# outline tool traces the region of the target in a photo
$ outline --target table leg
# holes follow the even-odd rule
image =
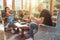
[[[21,37],[24,37],[24,30],[22,29],[21,35],[22,33]]]

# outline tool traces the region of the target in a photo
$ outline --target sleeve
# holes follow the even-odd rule
[[[48,10],[44,10],[41,14],[40,17],[46,17],[50,16],[50,14]]]
[[[1,11],[3,19],[6,15],[5,14],[5,11]]]
[[[45,12],[42,12],[40,15],[40,17],[45,17]]]

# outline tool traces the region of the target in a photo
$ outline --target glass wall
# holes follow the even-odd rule
[[[44,0],[43,3],[44,7],[48,10],[50,10],[50,0]]]
[[[25,5],[26,10],[30,11],[29,10],[29,2],[31,1],[27,0],[25,1],[26,3],[26,7]]]
[[[50,11],[50,0],[21,0],[15,0],[15,10],[23,10],[21,9],[26,10],[31,11],[31,13],[38,13],[37,7],[41,2],[44,6],[44,8]],[[11,10],[12,8],[12,0],[7,0],[7,5]],[[0,0],[1,5],[0,3],[0,9],[3,9],[3,0]],[[58,3],[60,1],[54,0],[54,4]],[[59,8],[56,8],[54,5],[54,10],[57,9]],[[30,2],[30,1],[31,1],[31,5]],[[23,2],[22,3],[22,1],[23,1]],[[31,9],[32,10],[30,10],[30,9]]]
[[[12,11],[12,0],[7,0],[7,7],[9,7]]]
[[[60,0],[54,0],[54,11],[53,15],[57,16],[58,13],[60,9]]]
[[[3,0],[0,0],[0,10],[4,9],[3,8]]]
[[[21,8],[21,0],[15,0],[15,4],[16,10],[20,10]]]

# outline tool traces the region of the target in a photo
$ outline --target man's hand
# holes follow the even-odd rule
[[[30,15],[30,19],[34,19],[35,17],[32,15]]]
[[[44,18],[44,17],[37,18],[32,15],[31,14],[31,19],[36,20],[36,22],[41,24],[42,22],[43,24]]]
[[[38,19],[32,15],[30,15],[30,19],[38,21]]]

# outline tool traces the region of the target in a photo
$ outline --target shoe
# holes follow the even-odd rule
[[[24,39],[27,40],[34,40],[31,38],[27,38],[29,39]]]
[[[11,30],[11,33],[15,33],[15,31],[13,30]]]

